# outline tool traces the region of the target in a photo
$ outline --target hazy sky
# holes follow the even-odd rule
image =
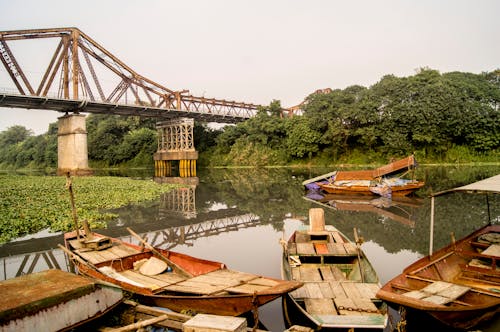
[[[479,73],[500,68],[500,46],[498,35],[500,31],[500,0],[354,0],[348,1],[324,0],[253,0],[249,1],[227,0],[138,1],[112,0],[59,1],[55,0],[0,0],[0,30],[65,27],[77,27],[140,74],[174,90],[189,89],[193,95],[268,105],[274,99],[280,100],[283,107],[299,104],[310,93],[321,88],[343,89],[348,86],[357,84],[369,87],[388,74],[399,76],[414,75],[417,68],[428,67],[442,72],[457,71]],[[46,132],[49,123],[54,122],[60,114],[55,112],[0,108],[0,131],[14,125],[23,125],[38,134]],[[0,89],[14,89],[3,67],[0,71]],[[27,71],[44,71],[44,68],[21,66]]]

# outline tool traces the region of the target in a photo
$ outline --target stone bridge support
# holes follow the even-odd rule
[[[85,115],[77,114],[68,114],[58,118],[58,164],[57,175],[63,175],[69,172],[73,175],[90,175],[92,172],[88,165],[88,158],[87,135],[85,119]]]
[[[157,152],[153,155],[155,166],[155,177],[166,177],[173,176],[172,171],[172,162],[178,161],[179,167],[179,177],[196,177],[196,162],[198,158],[198,153],[194,147],[194,137],[193,133],[194,125],[194,120],[189,118],[180,118],[178,119],[161,122],[157,123],[158,137],[158,147]]]

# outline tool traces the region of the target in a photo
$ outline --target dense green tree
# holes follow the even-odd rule
[[[23,126],[16,125],[10,127],[6,130],[2,132],[0,132],[0,146],[3,146],[16,144],[22,142],[29,137],[33,135],[33,132]]]
[[[116,161],[119,163],[128,161],[132,160],[142,153],[148,155],[151,160],[154,152],[156,152],[157,142],[157,132],[151,129],[147,128],[142,128],[138,129],[135,129],[128,132],[124,135],[123,139],[118,147],[116,147]]]
[[[216,129],[211,127],[206,123],[200,123],[195,121],[195,123],[193,131],[195,148],[201,153],[208,150],[216,145],[216,138],[224,131],[221,129]]]
[[[287,133],[285,141],[287,152],[290,157],[295,157],[300,158],[307,157],[311,157],[319,152],[320,147],[319,143],[321,138],[321,133],[311,128],[312,126],[309,118],[305,117],[295,116],[295,117],[288,119],[285,124],[286,132]]]

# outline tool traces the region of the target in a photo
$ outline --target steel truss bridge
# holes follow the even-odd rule
[[[0,31],[0,58],[7,73],[10,77],[10,83],[15,85],[14,92],[0,92],[0,107],[39,109],[62,112],[128,115],[166,119],[178,117],[189,117],[205,122],[233,123],[246,120],[256,115],[259,105],[248,103],[201,97],[190,95],[188,90],[175,91],[140,75],[83,32],[76,28],[55,28],[27,30]],[[21,64],[20,57],[29,62],[46,58],[46,68],[39,68],[40,64],[35,64],[35,70],[44,73],[38,77]],[[35,40],[44,40],[43,47],[36,49],[36,54],[27,50],[27,41],[32,41],[32,47]]]

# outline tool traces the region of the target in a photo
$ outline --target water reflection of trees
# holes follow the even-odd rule
[[[221,201],[225,202],[228,206],[237,206],[239,210],[257,214],[260,218],[262,224],[269,224],[278,231],[283,230],[283,221],[286,216],[299,217],[307,216],[309,204],[302,199],[303,189],[301,184],[302,180],[294,175],[294,171],[286,168],[258,168],[240,169],[209,170],[203,175],[213,187],[210,191]]]
[[[327,222],[333,224],[346,234],[352,236],[353,227],[359,228],[365,240],[372,240],[382,246],[389,252],[393,253],[406,249],[426,254],[429,248],[429,239],[430,201],[427,194],[474,182],[497,174],[500,168],[496,165],[476,167],[421,167],[419,177],[426,181],[426,185],[418,194],[423,200],[423,205],[412,209],[412,219],[416,221],[413,227],[392,220],[386,216],[370,212],[342,211],[325,209]],[[302,199],[304,192],[301,182],[307,178],[319,175],[323,170],[318,170],[317,174],[308,170],[282,169],[253,169],[210,170],[204,175],[212,187],[210,191],[220,200],[231,206],[237,206],[239,210],[259,215],[262,222],[272,224],[276,230],[281,230],[283,226],[282,220],[287,216],[307,216],[309,207],[317,207],[314,203]],[[452,194],[436,200],[436,221],[434,233],[434,245],[436,249],[449,243],[451,231],[458,239],[487,223],[486,212],[485,195]],[[500,214],[499,194],[489,198],[491,207],[497,207],[490,212],[498,219]]]

